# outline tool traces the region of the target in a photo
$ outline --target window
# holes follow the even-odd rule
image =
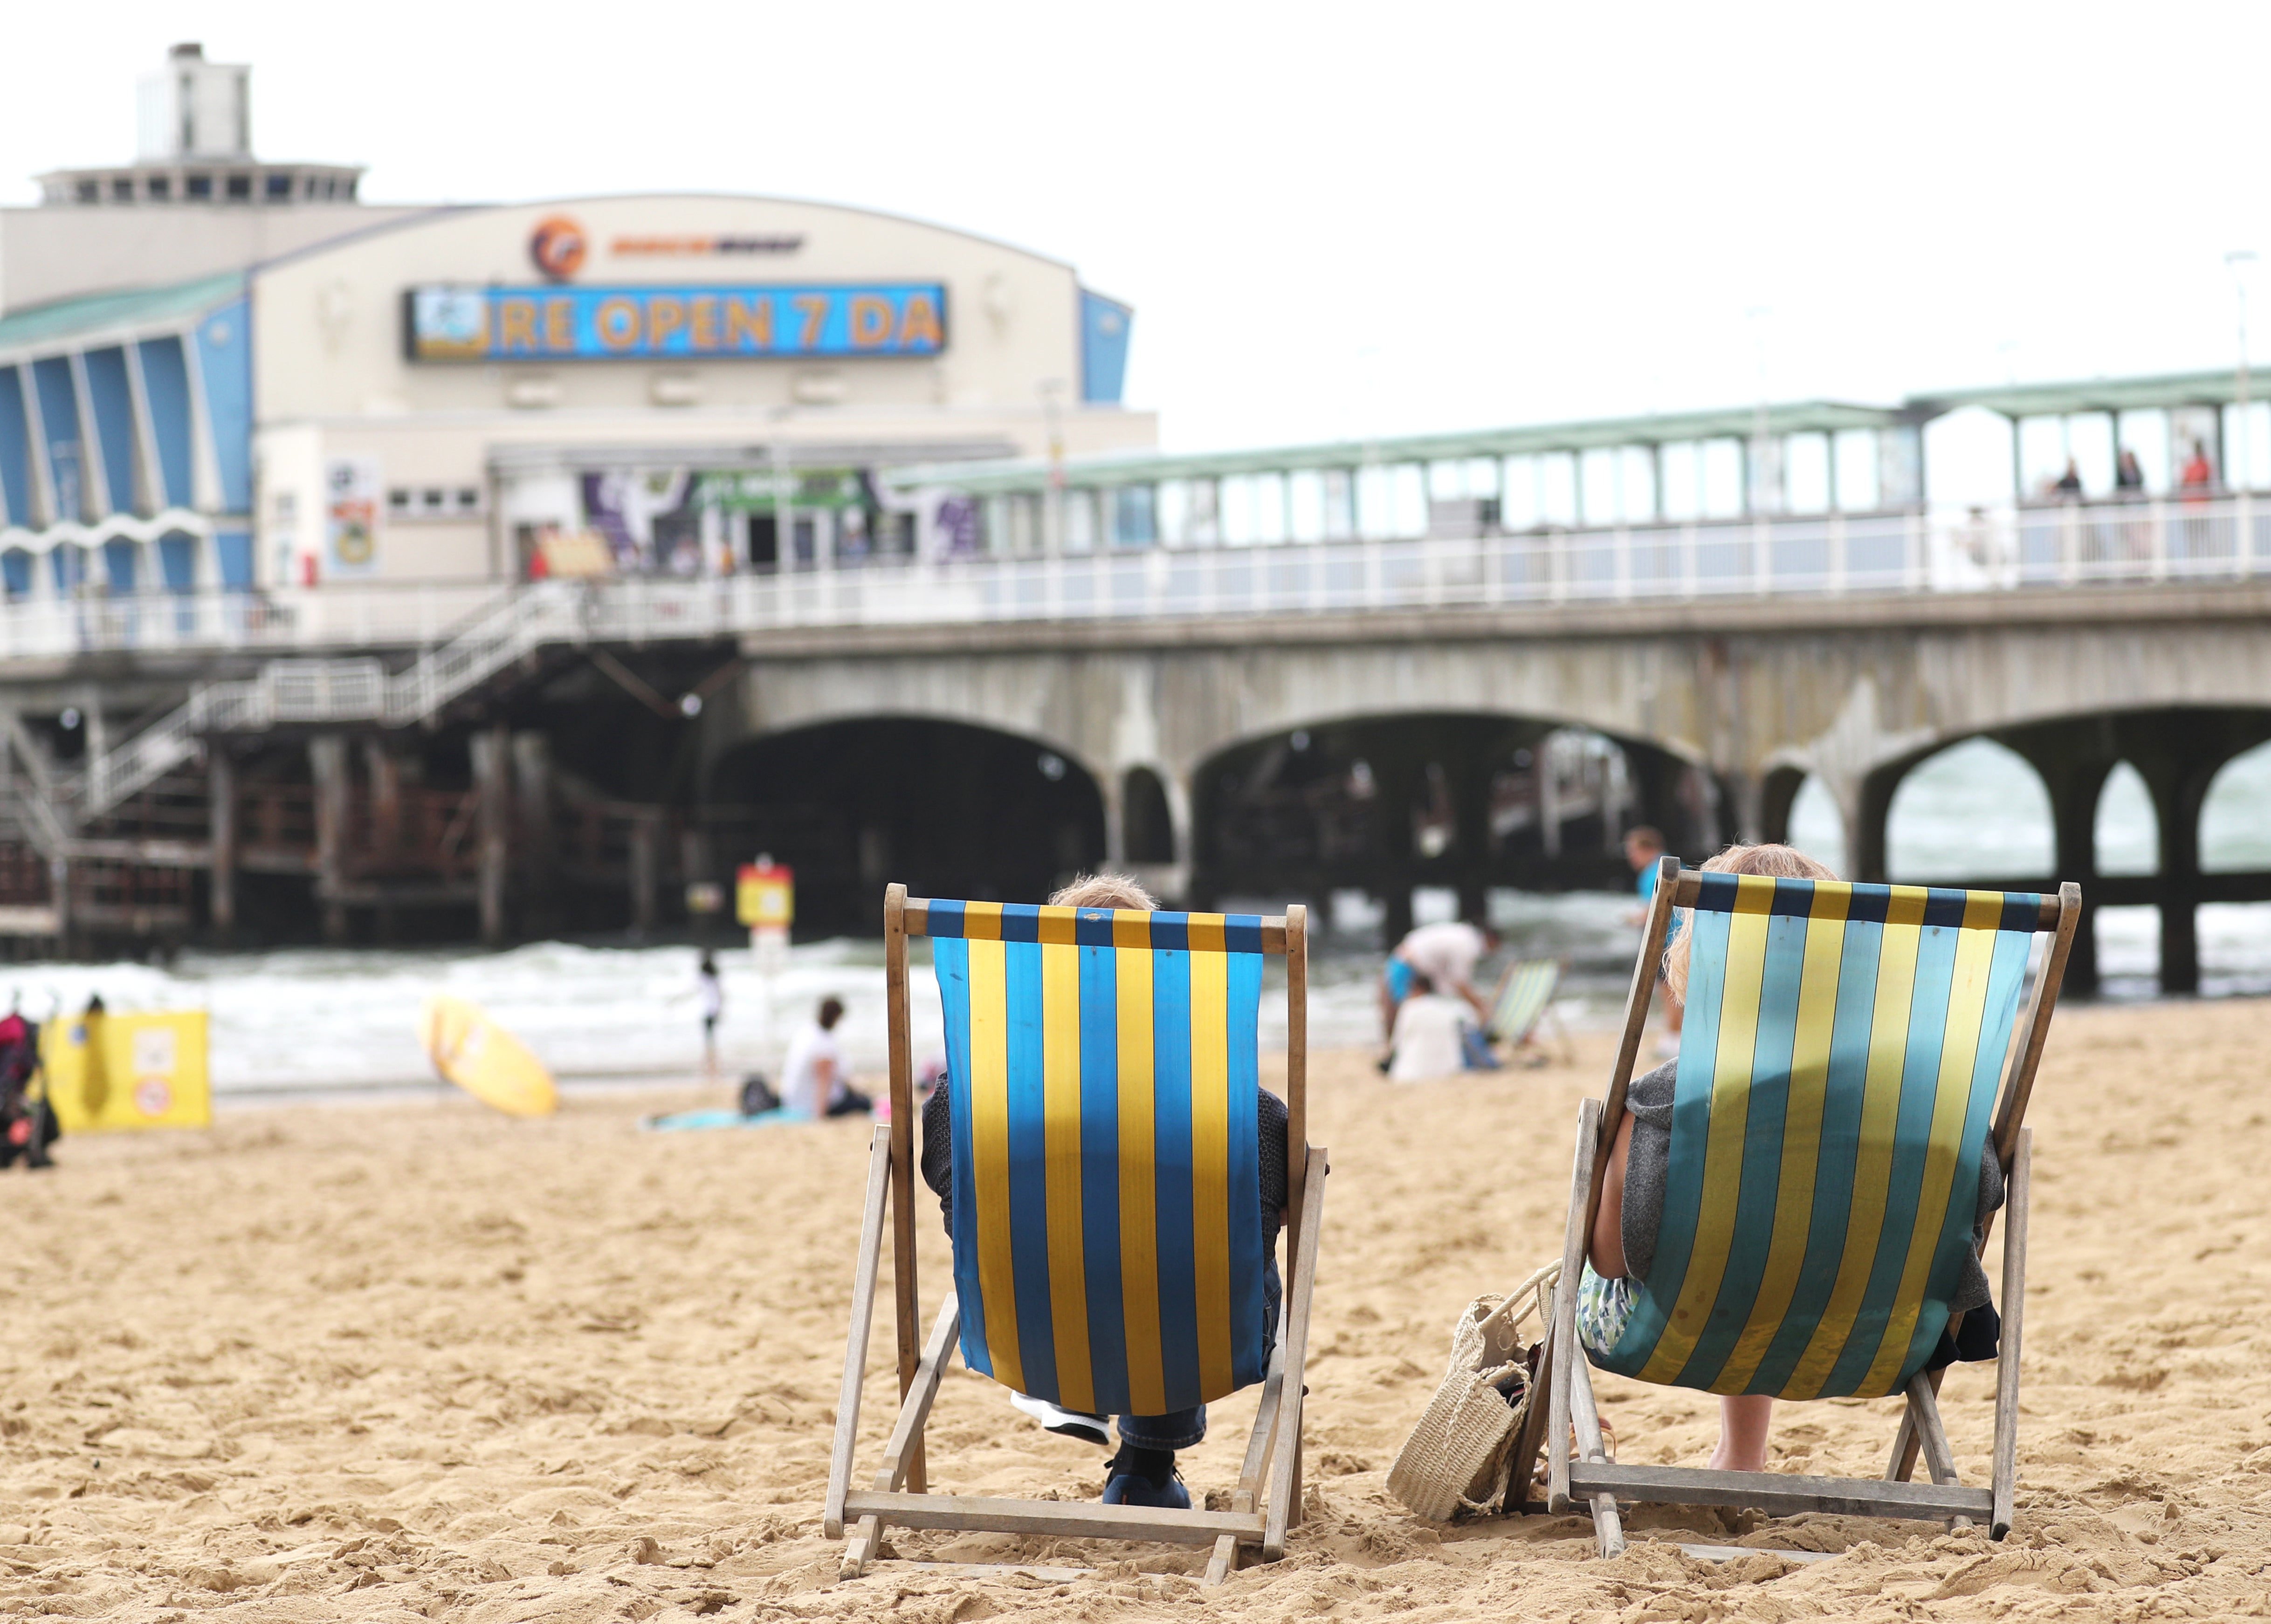
[[[398,515],[407,514],[411,508],[413,497],[411,491],[396,487],[388,493],[388,506],[391,513]]]
[[[264,193],[268,199],[274,201],[288,200],[291,195],[293,177],[287,173],[271,173],[264,177]]]
[[[440,488],[428,488],[422,492],[422,510],[428,515],[438,515],[445,511],[447,501],[447,493]]]
[[[112,181],[111,194],[114,202],[132,203],[135,194],[135,186],[131,177],[116,177]]]
[[[212,194],[212,178],[210,174],[192,174],[185,178],[185,196],[191,198],[210,198]]]
[[[249,200],[251,194],[251,176],[244,174],[237,174],[227,176],[226,181],[227,195],[231,200]]]
[[[465,514],[477,513],[480,505],[480,493],[478,488],[464,487],[456,493],[458,511]]]
[[[1113,542],[1121,546],[1151,545],[1157,539],[1155,486],[1147,484],[1124,486],[1113,493]]]
[[[168,201],[171,195],[171,185],[170,177],[160,175],[151,176],[147,183],[147,196],[151,201]]]
[[[100,201],[100,187],[98,182],[92,180],[83,180],[77,182],[75,190],[77,201],[82,204],[94,204]]]

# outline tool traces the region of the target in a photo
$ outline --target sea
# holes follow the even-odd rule
[[[415,1037],[420,1003],[436,991],[471,997],[527,1042],[570,1090],[691,1083],[703,1077],[695,945],[542,943],[506,951],[299,949],[259,953],[183,953],[171,965],[41,963],[0,970],[11,1003],[34,1020],[78,1011],[98,991],[111,1010],[204,1008],[210,1014],[212,1083],[220,1105],[430,1092],[440,1088]],[[1898,881],[2050,872],[2051,812],[2038,778],[2012,753],[1978,739],[1940,753],[1911,774],[1896,797],[1888,836],[1889,873]],[[765,960],[721,938],[716,952],[726,993],[719,1038],[723,1074],[776,1073],[788,1037],[826,995],[846,1003],[842,1034],[854,1070],[879,1075],[885,1061],[884,970],[880,941],[812,942]],[[1560,956],[1568,966],[1556,1013],[1576,1030],[1613,1025],[1629,982],[1637,935],[1638,901],[1633,893],[1496,894],[1490,908],[1509,957]],[[1313,954],[1308,1028],[1313,1047],[1365,1044],[1379,1038],[1374,988],[1381,954],[1377,909],[1359,895],[1337,895],[1323,905]],[[2271,868],[2271,746],[2232,762],[2212,786],[2200,827],[2203,865],[2212,871]],[[2199,913],[2203,997],[2271,993],[2271,904],[2205,904]],[[2157,997],[2157,913],[2148,907],[2096,911],[2103,998],[2136,1001]],[[2152,872],[2157,838],[2145,784],[2126,765],[2110,780],[2097,814],[2099,870],[2109,874]],[[1829,797],[1809,782],[1793,809],[1791,841],[1843,871],[1842,833]],[[915,944],[911,1024],[918,1056],[940,1049],[942,1018],[924,945]],[[1283,1040],[1284,1002],[1264,991],[1264,1045]],[[1455,902],[1448,892],[1416,895],[1418,918],[1448,917]],[[1227,908],[1268,909],[1284,899],[1227,899]]]

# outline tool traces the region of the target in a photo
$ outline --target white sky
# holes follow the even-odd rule
[[[1758,397],[1762,331],[1770,393],[1884,401],[1940,386],[2225,366],[2236,349],[2227,248],[2271,247],[2261,76],[2271,7],[2241,4],[109,4],[11,9],[0,86],[0,203],[34,202],[33,173],[131,157],[135,79],[180,38],[254,67],[254,145],[264,157],[367,162],[371,200],[491,200],[674,189],[780,193],[900,211],[1017,242],[1076,263],[1088,284],[1136,306],[1128,402],[1160,409],[1168,446],[1213,447],[1747,403]]]

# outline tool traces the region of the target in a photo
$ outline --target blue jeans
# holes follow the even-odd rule
[[[1202,1405],[1155,1416],[1119,1415],[1116,1425],[1123,1442],[1133,1447],[1171,1451],[1195,1446],[1206,1436],[1206,1408]],[[1270,1345],[1274,1349],[1279,1321],[1283,1291],[1277,1263],[1273,1253],[1266,1261],[1263,1284]]]

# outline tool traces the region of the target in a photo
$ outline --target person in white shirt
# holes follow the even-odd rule
[[[703,1026],[705,1076],[714,1078],[718,1074],[717,1027],[722,1014],[724,998],[721,977],[712,955],[706,949],[702,953],[697,971],[696,991]]]
[[[872,1101],[850,1087],[845,1057],[832,1030],[845,1013],[843,1003],[832,995],[821,1001],[815,1020],[798,1031],[790,1042],[783,1068],[782,1100],[786,1108],[813,1118],[871,1109]]]
[[[1397,1009],[1391,1034],[1391,1057],[1388,1073],[1391,1081],[1411,1082],[1433,1080],[1457,1075],[1465,1069],[1465,1034],[1472,1024],[1468,1008],[1457,998],[1434,991],[1426,976],[1415,976],[1412,990]]]
[[[1415,980],[1424,976],[1439,995],[1463,997],[1481,1021],[1487,1021],[1490,1012],[1485,996],[1472,985],[1476,967],[1498,941],[1493,932],[1465,922],[1443,922],[1420,927],[1408,933],[1389,957],[1379,988],[1383,1030],[1392,1034],[1398,1009],[1411,995]]]

